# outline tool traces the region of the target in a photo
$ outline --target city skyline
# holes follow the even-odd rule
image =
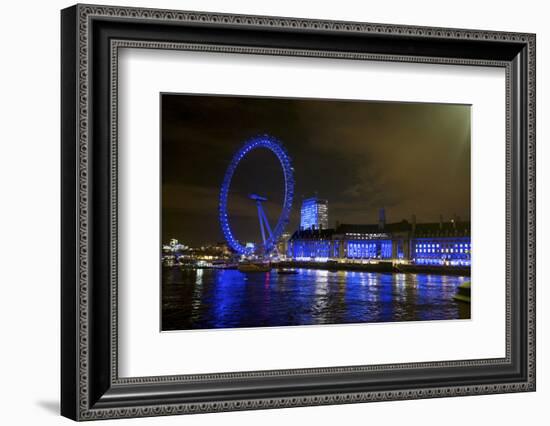
[[[291,233],[300,227],[300,210],[303,199],[317,196],[329,202],[329,229],[336,223],[377,223],[378,208],[386,207],[389,222],[409,221],[413,213],[419,222],[438,222],[441,214],[448,222],[455,214],[465,220],[470,219],[470,107],[465,105],[421,104],[357,101],[204,96],[162,94],[162,241],[174,238],[193,246],[225,241],[217,220],[217,208],[220,185],[232,155],[247,139],[258,134],[267,133],[281,140],[293,161],[296,185],[293,207],[287,231]],[[282,173],[275,157],[269,151],[249,153],[235,173],[228,207],[236,236],[243,241],[260,241],[260,230],[255,206],[247,197],[254,192],[269,199],[264,207],[271,226],[276,222],[282,203]]]

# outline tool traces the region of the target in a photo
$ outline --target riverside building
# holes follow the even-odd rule
[[[385,261],[395,263],[441,266],[471,266],[471,249],[470,222],[455,218],[445,223],[441,217],[439,222],[431,223],[417,223],[414,215],[410,222],[406,220],[395,223],[385,223],[385,211],[381,208],[378,224],[340,224],[330,229],[318,228],[297,230],[287,242],[287,256],[291,259],[301,261],[331,261],[369,263]]]

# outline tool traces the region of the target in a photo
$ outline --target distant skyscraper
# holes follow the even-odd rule
[[[328,201],[316,197],[312,197],[307,199],[303,200],[301,208],[301,218],[300,229],[328,229]]]

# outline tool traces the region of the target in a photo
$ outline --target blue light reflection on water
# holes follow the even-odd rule
[[[461,319],[470,318],[469,305],[454,301],[453,296],[465,277],[419,274],[400,274],[299,269],[297,274],[280,274],[276,270],[266,273],[243,273],[236,270],[192,270],[174,267],[163,268],[162,307],[162,330],[169,330],[330,324],[429,320]]]

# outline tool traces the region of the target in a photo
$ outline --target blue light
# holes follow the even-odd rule
[[[415,247],[424,246],[428,248],[424,249],[416,249],[416,255],[413,260],[414,263],[425,265],[440,265],[463,266],[471,266],[471,251],[464,248],[472,246],[468,237],[455,237],[437,238],[435,239],[425,238],[421,238],[411,241]]]
[[[303,229],[328,229],[328,204],[327,200],[323,200],[316,197],[306,199],[302,201],[301,211],[300,228]]]
[[[235,252],[242,255],[249,255],[253,254],[255,249],[243,245],[234,237],[230,228],[227,210],[229,188],[230,188],[232,178],[238,166],[241,159],[249,152],[254,149],[261,148],[268,149],[276,155],[281,165],[283,172],[285,192],[282,211],[277,224],[272,233],[261,246],[261,251],[266,254],[273,250],[276,244],[283,232],[288,222],[294,195],[294,182],[293,169],[291,165],[291,160],[281,142],[269,135],[262,135],[251,139],[245,142],[243,146],[236,152],[231,161],[225,174],[220,191],[219,204],[219,219],[222,232],[230,248]]]

